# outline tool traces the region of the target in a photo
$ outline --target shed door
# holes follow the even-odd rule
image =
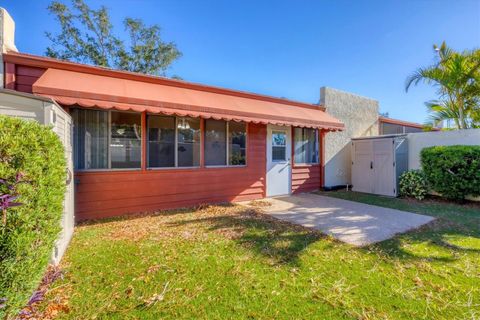
[[[266,178],[267,182],[266,191],[267,196],[285,195],[290,193],[291,189],[291,127],[267,125],[267,159]]]
[[[395,189],[394,168],[394,148],[393,139],[380,139],[378,140],[374,140],[373,145],[373,161],[374,189],[374,193],[382,195],[392,196],[396,195]]]
[[[367,140],[361,141],[354,141],[352,145],[353,149],[352,151],[353,155],[352,160],[352,179],[353,191],[363,192],[368,193],[372,193],[374,190],[373,185],[374,181],[373,168],[373,147],[372,140]]]

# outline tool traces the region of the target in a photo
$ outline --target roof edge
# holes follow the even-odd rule
[[[112,69],[108,68],[83,64],[46,57],[9,51],[3,54],[3,60],[8,63],[22,64],[34,67],[45,68],[54,68],[78,72],[125,79],[159,84],[215,93],[235,96],[278,103],[317,110],[326,111],[325,107],[319,104],[312,104],[281,98],[249,92],[207,85],[162,77]]]
[[[382,122],[393,124],[402,125],[417,128],[421,129],[425,127],[424,125],[417,123],[400,120],[396,119],[379,116],[379,121]]]

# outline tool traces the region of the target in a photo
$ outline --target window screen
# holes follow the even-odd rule
[[[402,134],[403,132],[403,126],[401,125],[386,123],[382,123],[382,135],[395,134]]]
[[[178,167],[192,167],[200,165],[200,120],[197,118],[177,118],[177,132],[178,142],[177,146],[178,158]]]
[[[74,126],[74,161],[75,169],[83,170],[84,169],[104,169],[108,168],[108,112],[104,111],[77,109],[72,109],[72,115]]]
[[[319,162],[318,139],[317,130],[309,128],[295,128],[294,135],[294,159],[295,163],[302,164],[314,164]]]
[[[246,165],[246,124],[242,122],[243,123],[233,122],[228,122],[228,129],[229,136],[228,141],[229,161],[229,165]]]
[[[111,133],[110,146],[111,168],[141,168],[141,115],[137,113],[133,113],[111,112]]]
[[[157,167],[175,167],[175,117],[157,116],[153,116],[149,115],[147,120],[148,124],[148,167],[154,168]]]
[[[226,165],[226,122],[218,120],[206,120],[205,125],[205,165]]]
[[[272,161],[285,161],[286,159],[286,132],[282,131],[273,131],[272,134]]]

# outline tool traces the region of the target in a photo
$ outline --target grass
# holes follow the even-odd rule
[[[62,264],[64,279],[53,283],[38,308],[44,317],[53,316],[62,319],[334,319],[478,319],[480,315],[480,207],[450,204],[434,201],[419,202],[344,192],[330,192],[330,196],[432,215],[439,218],[426,227],[371,246],[357,248],[336,241],[315,231],[275,220],[255,210],[237,206],[208,206],[196,209],[165,212],[131,219],[106,221],[79,226]]]

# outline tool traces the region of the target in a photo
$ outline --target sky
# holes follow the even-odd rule
[[[86,0],[88,4],[95,8],[102,4],[109,8],[116,34],[125,35],[121,21],[126,17],[141,18],[147,24],[161,25],[163,40],[175,42],[183,55],[167,72],[171,75],[177,75],[188,81],[281,97],[311,103],[318,103],[320,87],[327,86],[379,100],[381,112],[387,112],[393,118],[423,123],[427,118],[424,102],[435,98],[435,89],[426,85],[420,85],[405,92],[405,78],[417,68],[430,65],[434,60],[433,44],[439,44],[443,41],[456,50],[480,48],[480,0],[386,0],[380,1],[330,0],[326,1],[240,0],[189,0]],[[44,36],[46,31],[56,33],[59,29],[57,23],[47,11],[49,0],[0,0],[0,6],[8,10],[16,24],[16,45],[20,52],[43,55],[50,41]]]

